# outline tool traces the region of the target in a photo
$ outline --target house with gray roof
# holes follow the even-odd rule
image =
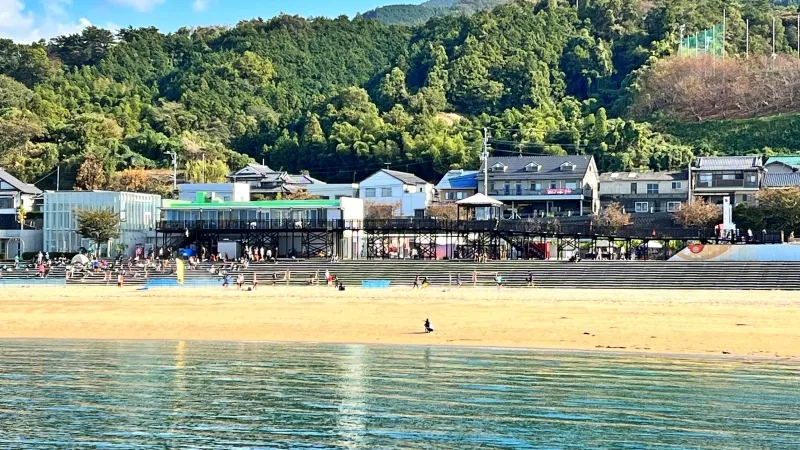
[[[478,182],[477,178],[479,173],[477,170],[471,170],[458,169],[451,170],[446,173],[435,187],[438,194],[438,201],[444,203],[452,203],[469,197],[477,193],[478,186]]]
[[[400,217],[424,217],[426,209],[433,202],[434,190],[433,185],[413,174],[409,173],[386,169],[381,169],[359,183],[359,196],[364,200],[366,210],[372,204],[390,204],[395,206],[394,215]]]
[[[0,259],[11,259],[15,255],[24,251],[38,251],[41,247],[42,236],[41,227],[32,222],[29,217],[21,226],[18,214],[21,207],[27,212],[38,212],[42,191],[34,185],[25,183],[15,177],[0,167]]]
[[[250,187],[251,195],[258,195],[265,198],[276,198],[278,194],[285,195],[294,193],[304,190],[308,190],[308,186],[318,184],[324,184],[323,182],[308,175],[291,175],[284,171],[276,171],[263,164],[250,163],[245,167],[228,175],[227,178],[234,183],[247,183]]]
[[[690,167],[691,178],[692,182],[691,193],[694,198],[704,198],[712,203],[722,204],[724,197],[730,197],[732,207],[739,203],[745,203],[753,200],[754,196],[763,185],[764,177],[764,168],[761,156],[733,156],[729,157],[698,157]]]
[[[768,158],[765,164],[764,175],[764,188],[780,188],[800,186],[800,156],[773,156]]]
[[[601,173],[600,178],[600,198],[601,206],[605,207],[612,203],[619,203],[628,212],[644,213],[667,212],[673,212],[678,210],[681,204],[687,202],[689,189],[688,172],[619,172]]]
[[[551,155],[529,156],[513,156],[489,157],[487,169],[488,195],[504,203],[504,217],[520,218],[550,216],[563,216],[596,214],[599,210],[599,174],[593,157],[586,155]],[[484,192],[483,176],[478,176],[478,192]],[[484,168],[482,164],[480,172],[483,173]]]

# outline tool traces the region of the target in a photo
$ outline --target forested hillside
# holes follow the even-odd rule
[[[420,25],[432,18],[455,14],[470,14],[492,8],[507,3],[513,0],[430,0],[421,4],[401,4],[384,6],[364,13],[364,18],[377,20],[387,25]]]
[[[96,28],[28,46],[0,40],[0,165],[29,183],[44,178],[39,187],[54,187],[55,179],[47,176],[60,164],[63,188],[73,185],[83,189],[117,187],[134,190],[155,190],[139,169],[168,169],[171,159],[167,152],[177,152],[180,168],[188,180],[214,180],[253,159],[290,171],[306,170],[326,181],[358,180],[387,163],[433,180],[450,167],[477,167],[484,126],[490,131],[492,147],[503,153],[595,154],[601,170],[681,169],[697,153],[725,152],[721,136],[703,141],[697,134],[666,135],[678,120],[697,122],[697,117],[665,116],[666,107],[646,108],[662,61],[677,51],[680,23],[691,33],[720,22],[726,5],[731,39],[729,59],[744,51],[739,28],[749,18],[751,58],[769,53],[771,15],[793,12],[760,0],[737,6],[722,0],[673,0],[644,5],[637,0],[586,0],[577,12],[572,1],[517,1],[489,11],[433,18],[420,27],[388,26],[367,18],[305,19],[289,16],[243,22],[232,28],[216,27],[180,30],[166,35],[153,28],[124,29],[115,34]],[[788,19],[776,29],[778,52],[790,54],[798,32]],[[798,152],[800,144],[786,141],[785,152]],[[751,142],[758,151],[771,144]],[[792,111],[783,106],[768,113]]]

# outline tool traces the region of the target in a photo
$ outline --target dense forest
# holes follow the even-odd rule
[[[791,101],[774,108],[757,108],[761,90],[753,90],[752,105],[730,116],[719,111],[740,106],[723,102],[704,109],[700,117],[686,113],[685,97],[697,95],[688,82],[686,91],[662,95],[672,73],[683,64],[698,66],[694,58],[676,58],[681,24],[691,34],[727,19],[727,64],[755,64],[768,74],[771,66],[759,57],[771,54],[772,16],[777,17],[776,52],[796,55],[796,6],[774,6],[766,0],[732,3],[722,0],[585,0],[576,11],[573,1],[516,1],[488,11],[435,17],[419,26],[386,25],[366,18],[306,19],[290,16],[244,21],[233,27],[182,29],[166,35],[153,28],[124,29],[115,34],[91,26],[80,33],[28,45],[0,39],[0,165],[25,181],[46,188],[55,186],[54,168],[61,166],[61,186],[88,189],[115,187],[134,190],[157,190],[160,186],[142,179],[143,174],[161,175],[171,164],[170,152],[177,154],[180,171],[186,180],[218,180],[250,161],[264,161],[275,169],[303,171],[330,182],[359,180],[386,163],[434,181],[450,167],[477,167],[484,127],[489,131],[492,148],[500,154],[593,154],[602,170],[675,169],[684,167],[695,154],[726,153],[728,136],[704,134],[714,132],[717,118],[729,118],[726,127],[737,128],[746,120],[753,135],[737,152],[765,153],[771,145],[769,128],[759,129],[760,115],[793,113]],[[707,72],[697,71],[705,89],[732,89],[732,83],[710,83]],[[782,130],[799,130],[800,121],[784,115]],[[797,140],[783,139],[781,152],[800,151]],[[785,60],[780,71],[796,73],[798,66]],[[741,69],[727,67],[719,73],[740,74]],[[743,32],[749,22],[749,48]],[[715,59],[704,65],[715,71]],[[453,7],[445,2],[430,7]]]
[[[492,8],[507,3],[513,0],[430,0],[419,5],[409,4],[388,5],[363,13],[364,18],[377,20],[387,25],[420,25],[432,18],[455,14],[470,14]]]

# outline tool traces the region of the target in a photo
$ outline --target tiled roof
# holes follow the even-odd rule
[[[10,185],[15,189],[20,192],[26,194],[40,194],[43,192],[41,190],[33,185],[25,183],[10,174],[4,170],[0,168],[0,180]]]
[[[764,182],[767,187],[781,187],[800,186],[800,172],[786,173],[769,173],[769,172],[765,174]]]
[[[790,167],[794,169],[800,169],[800,156],[772,156],[774,157],[769,157],[765,165],[776,163],[780,163]]]
[[[448,171],[436,186],[437,189],[477,189],[478,185],[477,176],[479,172],[474,170],[460,170],[454,170]]]
[[[761,167],[762,165],[761,157],[755,156],[734,156],[730,157],[701,157],[697,159],[697,168],[700,170],[743,170]]]
[[[386,169],[381,169],[381,171],[401,181],[406,184],[414,185],[427,182],[413,174],[404,172],[397,171]]]
[[[684,171],[685,172],[618,172],[602,173],[600,176],[600,182],[629,181],[675,181],[688,180],[688,173]]]
[[[538,179],[567,178],[581,178],[585,175],[592,160],[592,156],[580,155],[566,155],[562,156],[554,155],[545,155],[541,156],[524,156],[490,157],[488,162],[490,170],[489,175],[490,178],[511,178]],[[567,163],[575,164],[575,169],[571,171],[562,171],[561,166]],[[491,168],[499,164],[506,166],[506,170],[502,172],[497,171],[493,172]],[[530,164],[541,166],[540,171],[527,171],[526,167]],[[484,166],[481,166],[481,172]]]

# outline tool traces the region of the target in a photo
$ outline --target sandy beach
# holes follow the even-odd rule
[[[435,289],[349,290],[343,293],[326,287],[293,288],[265,286],[254,292],[227,290],[221,288],[137,291],[132,288],[3,288],[0,304],[0,338],[153,339],[212,340],[255,340],[312,342],[490,346],[669,353],[800,358],[800,294],[789,292],[624,291],[517,289]],[[429,317],[437,330],[431,334],[421,333],[424,319]]]

